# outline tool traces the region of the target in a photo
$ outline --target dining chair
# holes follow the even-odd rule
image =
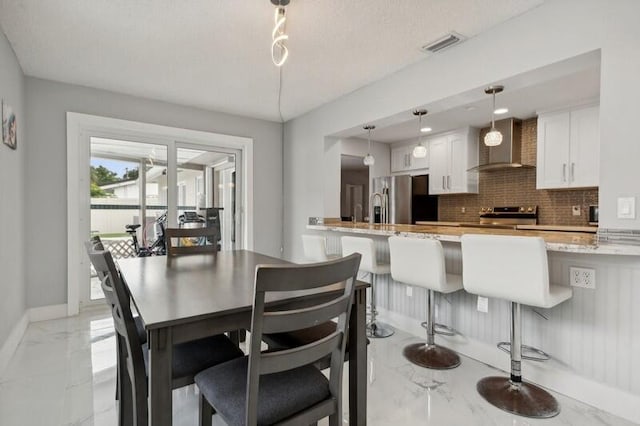
[[[210,368],[196,375],[195,380],[200,392],[200,426],[211,426],[214,409],[229,426],[252,425],[310,425],[328,416],[330,426],[339,426],[342,422],[342,372],[349,318],[361,255],[356,253],[350,256],[326,262],[303,265],[259,265],[256,269],[252,323],[249,355]],[[263,333],[279,333],[302,329],[338,317],[336,329],[330,334],[304,346],[280,351],[261,351]],[[265,299],[282,292],[322,290],[328,286],[339,284],[340,291],[318,296],[317,303],[293,308],[280,304],[276,306],[265,306]],[[331,354],[330,372],[328,380],[312,363]]]
[[[166,228],[165,233],[167,253],[168,256],[172,256],[192,254],[214,253],[218,251],[218,232],[216,228],[212,227],[202,227],[198,228]]]
[[[93,251],[102,251],[106,250],[100,236],[96,235],[84,243],[88,255]],[[144,323],[139,315],[133,314],[134,321],[139,338],[143,344],[148,340]],[[115,304],[114,294],[110,288],[105,289],[105,285],[108,286],[108,284],[101,280],[101,286],[105,297],[105,301],[111,310]],[[125,286],[125,291],[128,291]]]
[[[140,341],[134,322],[130,306],[130,297],[109,251],[90,251],[89,256],[103,284],[103,289],[108,298],[114,301],[112,315],[117,333],[120,369],[119,374],[120,385],[119,394],[120,398],[119,424],[129,424],[140,426],[148,424],[148,408],[147,404],[148,392],[148,346]],[[178,388],[191,384],[196,373],[207,368],[242,356],[243,352],[224,335],[216,335],[198,340],[174,345],[172,357],[172,389]]]

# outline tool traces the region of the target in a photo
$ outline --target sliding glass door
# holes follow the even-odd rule
[[[89,138],[90,146],[89,188],[90,198],[90,234],[84,237],[99,236],[108,250],[117,258],[134,257],[150,251],[155,255],[162,255],[158,242],[163,238],[162,227],[176,227],[213,226],[219,230],[219,244],[221,251],[242,248],[242,218],[237,207],[237,201],[242,199],[243,186],[241,180],[241,151],[203,144],[168,141],[145,141],[138,138],[118,138],[93,136]],[[80,289],[80,302],[85,305],[103,298],[99,281],[91,269],[90,277]]]

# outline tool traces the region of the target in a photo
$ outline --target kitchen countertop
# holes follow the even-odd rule
[[[311,225],[307,225],[307,229],[338,232],[385,236],[397,235],[415,237],[434,238],[442,241],[455,242],[460,242],[460,237],[465,234],[505,235],[520,236],[532,236],[541,237],[545,240],[548,250],[552,251],[563,252],[593,254],[628,255],[640,256],[640,245],[626,245],[598,243],[595,233],[581,232],[567,232],[539,230],[481,228],[460,226],[422,225],[397,225],[358,223],[334,221],[327,221],[326,223]]]
[[[597,226],[577,226],[555,225],[512,225],[519,230],[533,230],[550,231],[573,232],[597,233]],[[467,226],[472,227],[481,227],[478,223],[464,222],[433,221],[432,221],[417,221],[415,225],[442,226],[446,226],[463,227]],[[505,227],[512,226],[510,225],[505,225]]]

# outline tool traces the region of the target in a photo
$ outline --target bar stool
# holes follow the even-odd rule
[[[435,328],[435,303],[436,291],[442,293],[449,293],[457,291],[463,288],[461,275],[447,274],[445,268],[444,253],[440,240],[409,238],[394,236],[389,238],[389,243],[391,266],[391,275],[394,280],[415,286],[419,286],[428,290],[427,297],[427,319],[426,323],[427,335],[427,342],[412,344],[405,347],[403,353],[406,358],[413,363],[427,368],[438,369],[448,369],[457,367],[460,363],[460,358],[454,351],[436,344],[434,340]]]
[[[374,338],[385,338],[394,334],[395,330],[383,322],[377,321],[376,298],[376,294],[377,278],[379,275],[390,274],[390,264],[381,264],[377,262],[374,241],[369,238],[343,236],[341,240],[343,256],[348,256],[354,253],[360,253],[362,257],[359,270],[371,274],[371,318],[367,326],[367,336]]]
[[[510,347],[511,367],[510,378],[502,377],[486,377],[477,382],[477,390],[489,403],[507,412],[533,418],[548,418],[557,415],[560,410],[559,404],[549,392],[531,383],[523,383],[521,373],[521,304],[544,308],[550,308],[572,297],[571,287],[549,284],[549,278],[547,254],[544,239],[537,237],[526,237],[483,235],[464,235],[461,239],[463,263],[463,282],[465,290],[474,294],[511,301],[511,343]]]
[[[303,252],[306,259],[312,262],[325,262],[339,257],[341,256],[327,254],[326,243],[326,238],[321,235],[302,234]]]

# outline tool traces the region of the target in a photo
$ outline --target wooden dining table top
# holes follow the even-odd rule
[[[118,260],[118,266],[131,294],[133,302],[148,330],[222,315],[251,310],[254,299],[254,288],[255,270],[258,265],[289,264],[289,261],[245,250],[223,251],[214,254],[201,254],[176,257],[156,256]],[[267,303],[271,304],[310,295],[314,291],[298,291],[279,294],[270,294]],[[357,286],[369,285],[359,282]],[[332,291],[330,287],[322,290]]]

